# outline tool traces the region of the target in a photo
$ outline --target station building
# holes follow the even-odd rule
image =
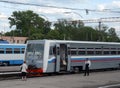
[[[9,42],[11,44],[15,43],[16,44],[25,44],[28,38],[29,37],[19,37],[7,36],[2,36],[1,35],[0,40],[5,40]]]

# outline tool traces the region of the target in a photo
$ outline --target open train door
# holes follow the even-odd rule
[[[70,53],[70,44],[56,44],[56,63],[55,70],[56,72],[60,72],[65,71],[63,72],[70,71],[70,56],[71,58]]]

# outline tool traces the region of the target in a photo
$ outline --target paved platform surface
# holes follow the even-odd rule
[[[117,71],[113,71],[99,72],[94,72],[90,73],[90,76],[83,76],[83,73],[78,74],[74,74],[62,75],[52,76],[40,77],[28,78],[27,81],[23,81],[20,79],[5,80],[1,80],[0,83],[0,88],[105,88],[100,86],[106,86],[114,84],[116,84],[120,83],[120,70],[115,70]],[[120,87],[116,87],[116,88],[120,88]]]

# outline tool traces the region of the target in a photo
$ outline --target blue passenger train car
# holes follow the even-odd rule
[[[24,53],[26,45],[27,44],[11,44],[5,43],[7,44],[2,43],[2,45],[0,42],[0,66],[6,66],[17,65],[21,65],[23,62],[25,53],[24,55]]]

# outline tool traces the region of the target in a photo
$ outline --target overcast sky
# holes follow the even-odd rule
[[[17,2],[26,3],[34,4],[38,5],[51,6],[62,7],[79,9],[81,10],[75,10],[60,8],[54,8],[38,6],[26,5],[16,4],[12,4],[8,3],[0,2],[0,32],[3,31],[9,31],[14,29],[14,26],[11,30],[9,27],[8,20],[7,18],[11,16],[13,11],[19,11],[32,10],[36,13],[38,14],[45,19],[51,21],[56,21],[58,19],[63,19],[61,18],[68,19],[78,20],[83,19],[95,19],[113,17],[119,17],[120,15],[120,0],[5,0],[7,1]],[[112,28],[112,26],[116,28],[117,33],[120,34],[120,25],[119,27],[120,22],[112,24],[114,23],[107,24],[106,22],[106,25],[110,25]],[[91,10],[87,12],[89,13],[87,15],[86,13],[86,9]],[[110,11],[116,11],[119,13],[114,13]],[[0,1],[4,1],[4,0],[0,0]],[[105,12],[101,12],[104,11],[105,9]],[[97,22],[96,25],[98,25]],[[93,24],[88,24],[91,25]]]

